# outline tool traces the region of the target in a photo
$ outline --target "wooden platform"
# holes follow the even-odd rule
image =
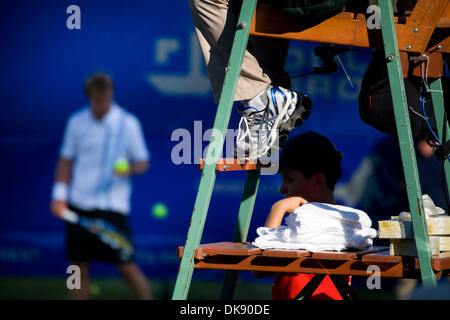
[[[379,265],[381,277],[398,278],[420,278],[419,266],[417,257],[389,256],[389,247],[372,247],[362,250],[338,252],[328,252],[312,253],[306,250],[263,250],[248,243],[219,242],[219,243],[202,244],[195,250],[195,269],[213,269],[247,271],[259,271],[283,273],[306,273],[340,275],[369,276],[373,273],[366,271],[369,265]],[[432,257],[432,267],[439,279],[443,273],[450,270],[450,251]],[[181,259],[184,247],[180,246],[177,251],[177,255]]]
[[[321,21],[307,22],[287,12],[273,9],[270,4],[258,4],[251,28],[250,35],[323,43],[366,48],[383,48],[383,42],[380,29],[367,29],[366,15],[362,14],[355,14],[351,12],[342,12],[330,17],[325,18]],[[410,16],[402,19],[396,18],[396,29],[400,51],[417,53],[430,52],[450,52],[450,38],[448,32],[450,25],[450,3],[446,0],[418,0]]]

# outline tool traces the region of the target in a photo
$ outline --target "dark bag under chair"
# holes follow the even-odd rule
[[[386,63],[386,59],[383,51],[376,51],[373,56],[372,60],[363,78],[361,85],[361,90],[359,96],[359,113],[362,120],[369,125],[384,133],[396,136],[397,134],[393,105]],[[424,117],[420,99],[421,77],[408,76],[404,80],[405,88],[409,110],[409,114],[412,134],[414,138],[420,138],[429,141],[436,141]],[[434,132],[437,132],[436,127],[436,123],[430,95],[424,94],[425,102],[423,105],[429,123]]]

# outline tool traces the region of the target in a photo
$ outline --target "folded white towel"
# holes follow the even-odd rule
[[[375,229],[371,228],[371,221],[365,212],[352,208],[339,205],[334,205],[312,202],[304,205],[294,210],[294,213],[287,215],[285,219],[286,224],[276,228],[271,228],[261,227],[257,229],[258,236],[252,244],[263,249],[304,249],[314,252],[329,250],[340,251],[349,248],[364,248],[373,244],[372,239],[378,235]]]
[[[430,196],[426,194],[425,193],[422,197],[425,215],[426,219],[430,216],[443,215],[447,214],[444,212],[446,211],[441,208],[436,206]],[[404,211],[399,214],[398,219],[403,221],[407,220],[411,221],[411,216],[410,212],[406,212]]]
[[[364,211],[341,205],[335,205],[315,202],[311,202],[301,206],[294,210],[295,215],[288,215],[285,220],[293,220],[298,222],[315,221],[318,219],[323,219],[331,221],[336,221],[354,224],[359,224],[363,227],[371,227],[372,222],[368,215]]]

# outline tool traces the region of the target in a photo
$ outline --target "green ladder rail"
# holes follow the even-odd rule
[[[234,95],[249,37],[249,31],[254,13],[256,8],[257,0],[243,0],[228,65],[226,71],[221,95],[214,123],[213,130],[209,145],[194,207],[191,221],[182,257],[172,298],[178,300],[187,298],[190,284],[194,267],[194,257],[195,251],[200,243],[210,201],[214,185],[216,174],[215,169],[217,161],[222,152],[225,133],[228,126],[234,100]],[[250,216],[253,210],[253,203],[256,196],[257,188],[259,181],[259,174],[251,174],[249,170],[247,181],[243,191],[253,190],[253,193],[243,200],[239,214],[238,221],[250,221]],[[244,226],[241,231],[244,233],[242,238],[246,238],[247,234],[248,226],[246,231]],[[241,230],[241,225],[237,227]],[[228,273],[228,277],[233,276]]]
[[[243,0],[225,78],[214,124],[211,140],[207,152],[185,245],[183,252],[172,298],[176,300],[187,299],[195,263],[194,258],[195,251],[200,243],[216,176],[216,164],[222,152],[225,134],[231,114],[235,91],[249,37],[250,28],[258,0]],[[409,115],[404,85],[391,0],[379,0],[382,32],[396,122],[402,162],[407,186],[407,191],[421,275],[424,286],[429,287],[436,287],[436,278],[431,265],[431,254],[422,199],[422,195],[410,125]],[[247,236],[260,179],[260,170],[248,171],[240,207],[234,231],[233,242],[245,242]],[[446,124],[448,135],[448,122],[444,120],[444,105],[441,80],[437,79],[430,84],[432,91],[432,97],[437,124]],[[238,271],[226,271],[220,295],[220,299],[232,299],[238,275]],[[447,160],[445,164],[447,183],[450,183],[450,165]],[[438,125],[440,138],[443,136],[443,125]]]
[[[445,117],[444,103],[443,96],[443,89],[441,79],[437,78],[438,79],[433,79],[430,85],[432,99],[434,112],[438,131],[437,134],[440,140],[444,143],[444,131],[445,131],[447,141],[450,134],[449,128],[448,121]],[[445,160],[444,165],[444,170],[446,179],[446,183],[447,187],[450,187],[450,161]]]
[[[378,4],[380,8],[381,27],[386,59],[396,124],[407,191],[408,199],[412,221],[422,281],[425,287],[435,287],[437,284],[436,278],[431,265],[431,253],[424,209],[423,207],[421,187],[418,172],[413,139],[410,127],[409,110],[406,97],[402,70],[391,0],[379,0]]]

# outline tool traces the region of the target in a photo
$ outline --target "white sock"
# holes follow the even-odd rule
[[[254,97],[254,98],[247,100],[242,101],[242,102],[246,107],[250,107],[255,108],[260,111],[265,109],[268,105],[268,98],[266,92],[270,87],[269,85],[268,87],[263,90]]]

